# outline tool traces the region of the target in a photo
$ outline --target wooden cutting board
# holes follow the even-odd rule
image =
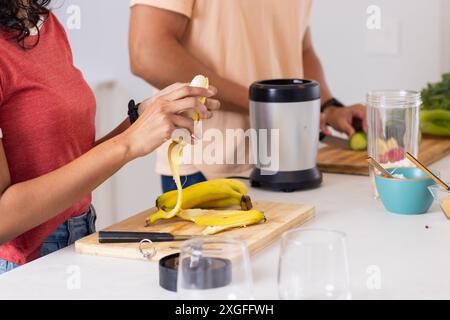
[[[318,166],[321,171],[325,173],[334,173],[358,175],[369,175],[368,165],[366,161],[367,156],[367,152],[357,152],[330,145],[319,150],[318,157]],[[434,163],[450,154],[450,138],[424,137],[419,149],[419,160],[427,166]]]
[[[265,223],[232,230],[218,234],[221,235],[238,235],[243,237],[247,242],[249,249],[251,255],[267,246],[278,238],[287,230],[301,225],[314,217],[315,211],[313,205],[301,204],[291,204],[260,201],[254,201],[254,208],[261,210],[265,213],[267,220]],[[140,213],[105,229],[111,231],[161,232],[168,232],[173,234],[186,235],[201,235],[204,228],[187,221],[183,221],[177,218],[169,220],[161,220],[149,227],[145,227],[145,221],[149,214],[156,209],[153,209]],[[75,244],[75,250],[77,253],[130,259],[143,259],[138,249],[138,243],[110,244],[100,244],[98,241],[98,233],[95,233],[79,240]],[[151,260],[158,261],[161,257],[180,251],[175,248],[180,248],[181,242],[166,242],[162,243],[155,243],[157,254]]]

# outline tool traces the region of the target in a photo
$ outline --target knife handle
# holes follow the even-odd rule
[[[352,121],[352,125],[356,132],[357,131],[361,131],[363,128],[363,121],[361,119],[354,117]]]
[[[145,232],[131,232],[109,231],[99,231],[99,243],[137,243],[145,239],[151,240],[153,242],[167,242],[174,241],[174,236],[169,233]]]

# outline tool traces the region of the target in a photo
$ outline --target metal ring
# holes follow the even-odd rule
[[[145,259],[151,260],[157,253],[157,251],[152,241],[148,239],[144,239],[140,241],[139,246],[139,251],[143,257]],[[145,252],[142,247],[144,243],[149,243],[151,246],[152,251],[150,252]]]

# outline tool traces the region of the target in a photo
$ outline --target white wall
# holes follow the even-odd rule
[[[347,103],[351,103],[364,100],[367,92],[374,89],[394,89],[401,88],[415,90],[420,90],[427,82],[438,80],[444,69],[444,59],[450,55],[448,50],[444,54],[444,28],[446,28],[447,44],[450,37],[448,20],[444,21],[443,8],[448,1],[442,0],[327,0],[316,0],[314,4],[311,25],[315,47],[323,63],[329,83],[335,96],[340,98]],[[382,26],[398,23],[398,49],[396,54],[376,54],[368,52],[366,47],[372,33],[377,33],[381,31],[369,31],[366,27],[366,10],[369,5],[378,5],[381,9]]]
[[[449,10],[447,0],[315,0],[311,24],[314,42],[318,53],[322,60],[330,85],[335,96],[348,103],[364,101],[365,95],[370,89],[389,88],[403,88],[419,90],[428,81],[435,81],[446,68],[448,72],[450,67],[449,54],[450,24],[444,16],[445,9]],[[98,113],[97,122],[100,135],[111,129],[123,119],[129,97],[140,100],[152,93],[150,86],[130,75],[127,46],[127,38],[129,14],[128,0],[58,0],[56,12],[63,24],[67,19],[66,8],[73,3],[81,8],[81,30],[67,30],[73,48],[75,63],[84,73],[87,80],[95,89],[98,99]],[[94,202],[99,212],[99,226],[103,227],[119,219],[152,206],[156,196],[160,191],[159,177],[154,172],[154,154],[126,166],[111,180],[94,193]],[[398,28],[397,52],[393,54],[374,54],[366,51],[368,33],[366,26],[366,7],[373,4],[378,5],[382,8],[382,20],[388,25],[397,24]],[[105,85],[104,82],[115,81],[115,85]],[[282,5],[282,0],[276,0]]]

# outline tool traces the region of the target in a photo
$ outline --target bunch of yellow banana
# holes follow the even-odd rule
[[[240,205],[243,210],[251,209],[252,205],[249,197],[247,196],[248,192],[246,185],[239,180],[229,179],[218,179],[201,182],[183,189],[182,195],[182,204],[181,209],[201,208],[205,209],[222,208],[236,205]],[[169,210],[175,207],[177,203],[178,190],[174,190],[163,194],[156,199],[156,206],[163,210]]]
[[[152,223],[160,219],[169,219],[178,214],[181,210],[192,209],[214,209],[227,208],[239,205],[241,209],[246,211],[252,209],[252,204],[246,185],[240,181],[231,179],[217,179],[202,182],[192,185],[182,190],[182,201],[177,209],[179,190],[170,191],[158,197],[156,201],[156,206],[159,210],[148,218],[147,222]],[[168,214],[176,208],[175,215]]]
[[[161,219],[168,219],[176,216],[180,218],[206,227],[202,233],[206,235],[212,235],[230,229],[240,227],[244,227],[258,223],[265,219],[264,214],[258,210],[252,209],[252,204],[246,185],[238,180],[228,179],[218,179],[207,181],[192,185],[182,190],[182,200],[181,205],[177,209],[178,199],[178,190],[167,192],[157,198],[156,203],[158,211],[150,215],[147,221],[147,225],[155,222]],[[173,212],[174,208],[177,210],[174,216],[169,216],[168,212]],[[230,209],[230,208],[239,206],[239,209]]]
[[[180,159],[184,148],[187,143],[182,140],[174,140],[169,147],[168,152],[168,158],[173,177],[178,190],[168,192],[158,197],[156,204],[158,211],[147,218],[147,224],[151,224],[161,219],[169,219],[177,216],[185,220],[191,221],[199,225],[206,226],[204,234],[213,234],[236,227],[245,227],[249,225],[256,224],[265,219],[264,214],[258,210],[252,209],[252,204],[245,184],[237,180],[229,179],[220,179],[207,181],[193,185],[183,190],[179,173]],[[208,78],[198,75],[193,80],[190,85],[192,86],[208,88],[209,84]],[[195,111],[190,111],[187,115],[195,121],[199,121],[199,116]],[[236,205],[240,206],[242,210],[212,210],[210,209],[229,208]],[[206,99],[201,97],[201,102],[205,103]]]

